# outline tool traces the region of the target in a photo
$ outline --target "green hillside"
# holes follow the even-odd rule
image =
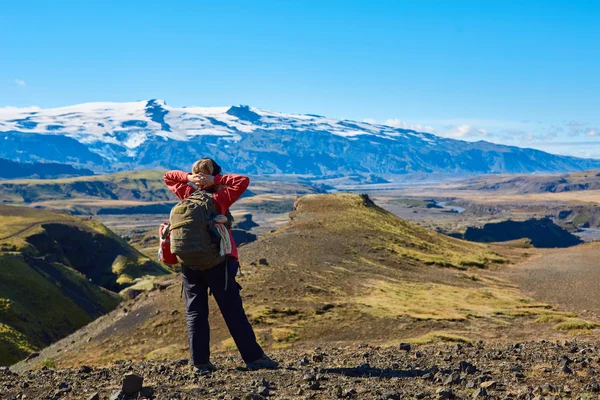
[[[0,216],[3,222],[0,228],[0,252],[21,252],[30,256],[61,263],[78,271],[98,285],[110,290],[118,291],[129,285],[136,278],[146,275],[163,275],[170,272],[132,247],[102,224],[94,220],[87,220],[65,214],[23,207],[0,205]]]
[[[52,263],[34,259],[23,255],[0,253],[0,365],[9,365],[23,358],[33,351],[40,349],[65,336],[115,308],[119,302],[118,296],[88,281],[84,275],[60,263]]]
[[[159,201],[173,200],[171,193],[164,184],[163,179],[164,171],[132,171],[112,174],[59,179],[33,179],[0,181],[0,197],[4,203],[31,203],[52,200],[68,200],[84,198],[90,198],[110,200]]]
[[[99,222],[33,208],[0,205],[0,218],[3,222],[0,226],[0,365],[9,365],[34,351],[45,347],[115,308],[120,300],[116,292],[132,284],[135,279],[147,275],[166,275],[168,271],[133,248]]]

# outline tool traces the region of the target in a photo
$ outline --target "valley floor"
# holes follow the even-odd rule
[[[220,368],[217,372],[193,373],[186,360],[168,361],[117,362],[105,367],[83,367],[76,369],[60,369],[44,368],[19,374],[0,369],[0,399],[67,399],[92,398],[97,393],[99,399],[116,398],[124,375],[134,373],[144,378],[142,396],[133,398],[146,398],[171,399],[283,399],[327,399],[344,398],[367,399],[395,399],[406,398],[429,399],[478,398],[529,399],[539,396],[586,398],[596,397],[600,389],[596,379],[600,365],[600,360],[597,355],[600,347],[597,343],[572,340],[556,342],[486,343],[482,342],[447,345],[400,347],[374,347],[367,344],[348,347],[328,346],[307,351],[289,350],[274,352],[273,357],[282,363],[282,368],[274,371],[245,371],[235,359],[223,354],[218,355],[213,359]]]
[[[516,282],[524,294],[537,300],[557,305],[564,309],[582,314],[586,317],[593,318],[598,318],[600,314],[600,266],[599,258],[600,254],[600,243],[591,243],[567,249],[538,250],[538,254],[524,263],[517,266],[509,271],[512,280]]]

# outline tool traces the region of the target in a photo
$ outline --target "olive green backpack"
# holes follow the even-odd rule
[[[181,201],[172,208],[170,215],[170,248],[172,253],[176,255],[179,262],[184,266],[191,269],[207,270],[223,262],[227,257],[220,254],[220,236],[215,226],[214,217],[219,214],[216,209],[212,194],[202,190],[198,190],[185,199]],[[231,229],[233,218],[227,211],[227,228]]]

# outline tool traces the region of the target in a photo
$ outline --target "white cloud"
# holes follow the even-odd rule
[[[487,130],[483,129],[479,129],[467,124],[463,124],[456,126],[451,126],[447,131],[443,132],[443,136],[454,138],[459,138],[461,139],[475,137],[484,137],[488,135]]]
[[[374,119],[368,118],[367,119],[363,119],[363,122],[371,124],[375,124],[378,122]]]
[[[431,126],[419,124],[409,123],[405,121],[401,121],[396,118],[394,119],[389,119],[384,122],[384,124],[395,128],[403,129],[412,130],[420,132],[435,133],[435,128]]]
[[[26,86],[26,82],[24,80],[20,79],[15,79],[14,82],[17,86],[21,86],[22,87]]]
[[[593,126],[589,123],[580,121],[569,121],[565,123],[564,122],[565,128],[558,126],[553,126],[552,129],[558,133],[560,133],[566,130],[569,136],[573,137],[584,136],[596,136],[599,130],[598,128]]]

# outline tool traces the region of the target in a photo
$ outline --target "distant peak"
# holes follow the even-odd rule
[[[161,124],[161,130],[168,132],[171,132],[171,128],[169,124],[165,122],[165,116],[169,112],[163,107],[167,104],[162,100],[152,99],[147,102],[145,109],[145,113],[148,118],[157,123]]]
[[[232,106],[226,113],[230,115],[234,116],[241,120],[247,121],[253,123],[260,122],[261,116],[255,112],[251,110],[249,106],[245,105],[241,105],[239,106]]]
[[[166,106],[166,102],[164,100],[158,99],[151,99],[147,101],[146,107],[162,107]]]

